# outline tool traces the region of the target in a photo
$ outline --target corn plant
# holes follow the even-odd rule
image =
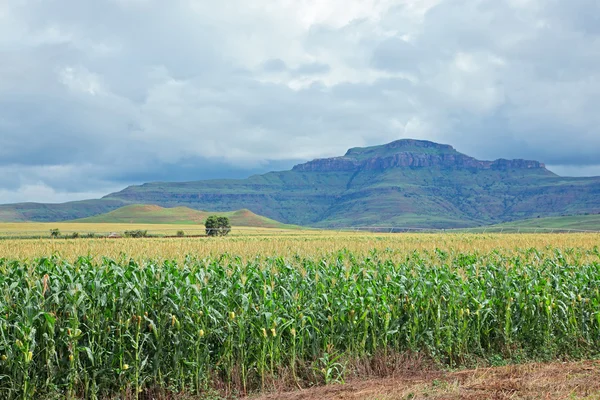
[[[481,359],[499,357],[521,359],[581,358],[596,355],[600,342],[600,255],[597,250],[548,247],[516,250],[466,251],[435,249],[406,252],[402,256],[377,248],[363,254],[344,249],[316,257],[311,255],[242,257],[226,253],[203,257],[190,255],[180,260],[81,257],[73,261],[56,256],[25,260],[0,259],[0,399],[35,399],[49,397],[98,399],[131,394],[136,398],[148,390],[201,394],[215,385],[229,392],[245,393],[270,388],[290,374],[297,384],[342,381],[352,366],[347,361],[389,353],[419,352],[454,367],[474,358]]]

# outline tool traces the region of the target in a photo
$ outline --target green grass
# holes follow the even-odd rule
[[[122,207],[104,214],[76,220],[70,222],[77,223],[120,223],[143,224],[169,224],[198,225],[203,224],[207,217],[211,215],[225,216],[229,218],[232,226],[260,227],[261,228],[294,228],[293,226],[284,224],[279,222],[256,214],[246,209],[228,212],[211,212],[194,210],[187,207],[181,207],[165,208],[154,205],[135,204]]]
[[[538,230],[539,232],[566,231],[572,230],[577,231],[600,231],[600,214],[593,214],[591,215],[578,215],[555,217],[538,218],[522,220],[472,229],[468,229],[468,231],[505,232],[530,232]]]

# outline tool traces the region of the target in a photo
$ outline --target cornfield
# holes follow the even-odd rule
[[[357,257],[365,257],[374,249],[380,251],[380,257],[387,257],[393,260],[404,257],[416,250],[432,252],[437,249],[449,252],[475,252],[487,253],[501,250],[505,255],[528,248],[547,249],[552,247],[564,249],[592,249],[600,244],[600,234],[411,234],[379,234],[360,232],[289,231],[281,235],[277,229],[267,235],[254,235],[220,238],[202,238],[102,239],[44,239],[28,240],[0,239],[0,258],[17,259],[31,259],[56,255],[72,261],[82,256],[92,257],[98,262],[104,257],[119,258],[124,254],[140,262],[147,259],[176,260],[181,263],[185,261],[186,255],[192,254],[199,257],[216,257],[225,253],[234,254],[246,260],[267,255],[286,257],[300,256],[317,258],[324,257],[341,249],[349,250]],[[135,228],[145,229],[141,224]],[[6,224],[0,224],[1,231]]]
[[[200,394],[212,389],[243,394],[272,387],[279,378],[292,379],[298,386],[344,380],[352,359],[368,359],[378,354],[419,353],[453,367],[478,359],[488,360],[497,357],[517,360],[591,357],[600,349],[600,251],[596,248],[547,247],[506,251],[406,250],[401,254],[389,247],[362,252],[339,250],[316,256],[308,254],[242,257],[229,254],[184,257],[180,259],[151,259],[80,257],[72,260],[55,256],[29,260],[0,259],[0,399],[140,397],[145,394],[161,392]]]

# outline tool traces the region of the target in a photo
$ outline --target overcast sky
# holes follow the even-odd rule
[[[401,138],[419,138],[451,144],[461,152],[483,159],[522,158],[544,161],[553,171],[567,175],[600,175],[600,1],[594,0],[37,0],[0,0],[0,203],[27,201],[55,202],[100,196],[131,184],[159,180],[196,180],[218,177],[241,177],[274,169],[286,169],[300,161],[343,154],[350,147],[380,144]]]

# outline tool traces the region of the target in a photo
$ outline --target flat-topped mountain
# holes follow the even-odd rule
[[[158,182],[132,186],[97,200],[50,205],[28,203],[0,206],[0,219],[11,220],[57,221],[86,217],[110,211],[127,204],[155,204],[164,207],[183,206],[198,210],[230,211],[242,208],[281,222],[302,225],[327,227],[374,226],[453,228],[499,223],[519,219],[600,212],[600,177],[584,178],[568,178],[557,176],[538,161],[510,160],[482,161],[456,151],[452,146],[425,141],[404,139],[378,146],[349,149],[344,156],[315,160],[295,166],[292,170],[272,172],[243,179],[211,180],[187,182]]]
[[[350,148],[344,156],[324,159],[317,159],[294,167],[293,171],[336,171],[381,170],[399,167],[437,167],[445,169],[490,169],[503,170],[527,168],[543,170],[544,173],[551,173],[545,169],[545,164],[536,161],[524,160],[509,160],[501,159],[494,161],[481,161],[458,152],[451,145],[438,144],[433,142],[408,139],[394,141],[386,145],[361,148]]]

